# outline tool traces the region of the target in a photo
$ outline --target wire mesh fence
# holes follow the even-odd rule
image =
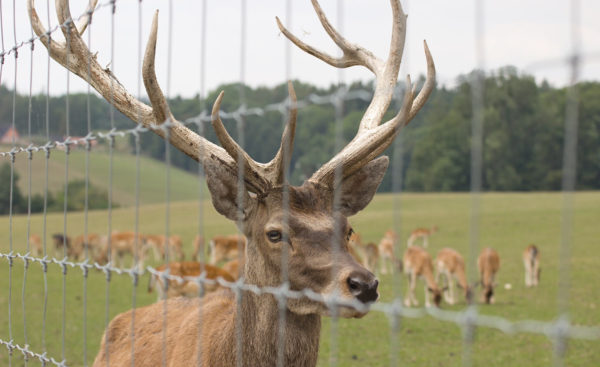
[[[428,317],[458,326],[462,332],[462,365],[473,365],[472,357],[475,331],[481,328],[496,329],[507,334],[529,333],[543,335],[553,342],[554,365],[563,365],[570,339],[600,340],[600,326],[576,324],[570,321],[568,310],[570,283],[570,251],[572,240],[577,139],[579,69],[584,58],[579,47],[578,20],[575,15],[572,22],[572,55],[567,66],[571,74],[565,116],[565,140],[563,156],[563,197],[558,268],[557,317],[552,321],[530,319],[516,320],[484,313],[474,303],[458,310],[407,307],[403,302],[404,291],[397,273],[389,279],[393,286],[392,297],[366,306],[359,298],[345,298],[341,289],[328,292],[294,288],[294,279],[290,279],[290,249],[282,250],[280,262],[281,278],[277,285],[259,286],[242,277],[234,282],[221,277],[213,279],[206,269],[197,276],[182,276],[154,266],[143,266],[143,261],[140,219],[145,210],[162,213],[154,224],[161,227],[164,243],[164,262],[169,263],[175,256],[168,240],[174,234],[172,213],[180,208],[170,198],[173,188],[169,140],[174,129],[184,125],[204,136],[205,124],[216,122],[209,108],[182,122],[172,120],[168,115],[153,127],[139,123],[124,129],[116,126],[113,106],[109,115],[111,129],[93,130],[88,101],[87,135],[80,137],[70,137],[69,115],[67,111],[65,138],[54,139],[49,120],[50,94],[48,86],[46,98],[45,138],[34,143],[31,132],[32,72],[29,79],[28,138],[20,141],[13,137],[9,148],[2,148],[0,156],[10,163],[10,182],[1,184],[10,186],[7,233],[0,255],[8,271],[7,288],[2,290],[2,302],[8,314],[7,324],[0,337],[0,344],[6,347],[8,365],[34,364],[65,366],[91,363],[89,345],[99,345],[101,340],[89,340],[87,329],[91,319],[101,330],[108,326],[116,310],[135,309],[139,306],[140,279],[155,279],[166,288],[192,283],[197,285],[202,296],[209,287],[219,286],[233,292],[237,314],[242,314],[242,299],[251,293],[259,297],[272,296],[277,305],[276,329],[275,364],[281,366],[289,364],[286,345],[291,304],[298,300],[308,300],[322,306],[331,317],[328,366],[339,365],[340,329],[339,321],[345,309],[361,315],[367,311],[384,314],[390,323],[390,365],[400,365],[399,352],[395,349],[404,318],[422,319]],[[327,94],[311,94],[299,100],[289,97],[268,105],[248,109],[244,88],[240,88],[240,104],[236,108],[220,112],[220,118],[236,122],[237,142],[243,150],[247,118],[274,112],[281,114],[282,128],[286,127],[294,110],[317,105],[333,108],[335,119],[334,135],[336,152],[344,147],[342,126],[344,104],[354,101],[371,101],[379,91],[368,89],[351,89],[346,86],[344,73],[339,71],[339,87]],[[472,281],[476,279],[475,260],[480,248],[482,172],[485,85],[480,74],[471,79],[472,107],[471,184],[467,273]],[[112,46],[115,38],[114,24],[119,2],[112,0],[90,7],[78,17],[48,28],[46,33],[19,41],[14,30],[13,47],[5,47],[4,38],[9,32],[2,28],[2,43],[0,81],[4,82],[3,66],[12,57],[14,64],[12,129],[25,129],[25,123],[15,119],[17,88],[17,67],[27,67],[19,63],[19,52],[44,52],[42,41],[50,44],[60,31],[66,32],[64,44],[67,49],[82,38],[70,38],[67,29],[78,23],[78,32],[88,26],[88,36],[101,20],[90,21],[100,9],[110,10]],[[133,266],[116,266],[119,242],[113,234],[120,225],[121,214],[114,220],[113,196],[119,194],[115,188],[115,147],[121,142],[131,143],[135,158],[129,169],[133,171],[134,202],[133,223]],[[106,226],[108,261],[99,261],[88,246],[91,234],[90,219],[97,222],[100,214],[89,211],[90,161],[96,152],[97,142],[104,142],[109,159],[106,171],[108,205],[102,221]],[[140,203],[141,188],[144,180],[140,160],[140,138],[153,132],[165,138],[164,207],[147,208]],[[85,182],[84,209],[81,216],[74,218],[68,210],[69,169],[72,165],[71,152],[79,147],[84,150]],[[13,189],[15,185],[15,163],[18,159],[27,161],[28,207],[24,228],[13,224]],[[62,217],[48,218],[49,181],[56,164],[49,158],[59,152],[64,160],[64,195]],[[43,215],[34,220],[41,226],[41,253],[36,250],[32,242],[32,204],[33,160],[42,156],[43,165],[35,167],[43,178]],[[210,197],[204,185],[204,169],[198,164],[198,198],[197,223],[186,223],[203,237],[208,219],[204,203]],[[243,205],[247,192],[247,172],[244,164],[237,164],[237,228],[243,228],[245,209]],[[240,10],[240,86],[246,82],[247,3],[242,0]],[[160,364],[169,365],[171,356],[168,350],[171,303],[163,302],[160,315],[162,346]],[[483,35],[485,31],[482,1],[475,4],[478,39],[475,46],[478,69],[485,69]],[[245,322],[238,316],[235,324],[234,365],[250,365],[243,357]],[[136,96],[141,99],[143,52],[141,8],[144,4],[139,0],[138,22],[139,34],[137,56],[140,69]],[[84,233],[83,255],[75,259],[71,256],[66,238],[70,232]],[[133,311],[128,329],[131,366],[136,364],[136,318],[144,319]],[[166,96],[171,94],[172,17],[170,12],[167,20],[168,58]],[[42,294],[37,300],[42,316],[41,326],[28,327],[33,306],[28,299],[31,292]],[[283,226],[291,226],[290,190],[285,184],[282,192]],[[206,57],[206,19],[209,14],[204,0],[201,17],[202,31],[199,48],[202,60]],[[398,110],[409,91],[406,83],[395,86],[391,99]],[[395,159],[391,169],[394,173],[394,192],[401,192],[402,159]],[[80,316],[76,321],[67,300],[75,291],[81,294]],[[401,199],[395,197],[392,225],[399,233],[401,226]],[[73,323],[82,328],[82,342],[76,346],[68,345],[67,335],[73,332]],[[342,252],[339,239],[345,236],[340,226],[335,226],[332,245],[335,258]],[[21,286],[21,322],[14,318],[17,286]],[[89,304],[90,292],[99,293],[104,289],[104,305]],[[336,28],[344,33],[343,2],[339,1]],[[32,289],[27,280],[39,275],[44,289]],[[286,51],[285,79],[290,79],[291,53],[289,47]],[[56,243],[48,243],[49,227],[64,237]],[[115,91],[118,81],[112,77],[109,102],[120,96]],[[124,295],[124,283],[131,287],[128,300],[115,300],[115,294]],[[343,194],[340,190],[334,190],[332,205],[338,207]],[[287,1],[285,24],[292,24],[291,2]],[[104,362],[108,365],[117,364],[112,358],[107,342]],[[200,96],[205,97],[205,70],[201,69]],[[331,174],[335,183],[341,182],[343,175],[340,167]],[[403,249],[400,241],[394,240],[394,251],[399,259]],[[66,356],[75,348],[80,360],[71,361]],[[69,79],[73,75],[67,74],[66,102],[69,111]],[[13,281],[22,264],[22,284]],[[282,156],[292,155],[283,138]],[[401,135],[394,146],[394,154],[402,149]],[[68,289],[74,280],[81,281],[81,288]],[[332,266],[331,277],[337,277],[339,266]],[[572,14],[580,13],[577,3],[573,1]],[[61,325],[50,332],[48,325],[57,322]],[[56,345],[58,338],[60,347],[48,352],[50,344]],[[289,178],[289,166],[282,170],[284,178]],[[243,152],[239,149],[239,156],[232,159],[244,161]],[[115,281],[115,277],[129,278],[131,282]],[[75,55],[65,52],[66,64]],[[138,111],[138,123],[143,120],[143,111]],[[41,339],[33,343],[39,347],[31,348],[31,339]],[[196,343],[203,343],[201,330]],[[199,254],[202,261],[206,260],[203,249]],[[15,324],[21,329],[16,338]],[[202,330],[202,315],[197,323]],[[88,65],[94,56],[88,53]],[[111,60],[116,50],[111,46]],[[92,280],[102,274],[102,281]],[[14,238],[25,238],[24,244]],[[48,55],[48,74],[51,69]],[[13,25],[17,22],[13,11]],[[32,275],[33,267],[39,271]],[[198,298],[200,308],[203,298]]]

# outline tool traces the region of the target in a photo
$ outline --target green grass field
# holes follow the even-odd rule
[[[525,320],[551,321],[556,319],[558,306],[559,257],[563,195],[559,193],[492,193],[482,195],[479,232],[481,246],[491,246],[498,250],[501,260],[495,306],[478,305],[479,313],[500,316],[512,321]],[[462,366],[464,353],[461,329],[453,323],[440,321],[428,316],[416,319],[400,318],[398,333],[392,332],[390,321],[384,313],[373,311],[360,320],[341,320],[334,325],[325,317],[323,324],[319,365],[326,366],[334,359],[337,366],[389,366],[391,360],[402,366]],[[24,263],[17,258],[10,272],[7,260],[0,258],[0,338],[24,345],[37,352],[46,351],[57,360],[63,359],[63,276],[58,265],[50,265],[47,277],[48,298],[45,333],[43,327],[44,283],[40,264],[31,264],[27,273],[27,283],[23,288]],[[436,225],[440,228],[430,239],[430,254],[444,247],[454,247],[466,256],[468,249],[471,196],[467,194],[404,194],[400,196],[378,195],[368,208],[351,219],[354,228],[367,241],[378,241],[384,231],[399,222],[403,247],[407,232],[416,227]],[[91,271],[87,279],[87,298],[84,294],[82,270],[69,268],[66,277],[66,307],[64,355],[68,365],[79,366],[94,359],[107,318],[131,308],[134,293],[138,305],[150,304],[157,296],[146,292],[147,274],[134,289],[130,276],[113,274],[109,285],[108,316],[105,311],[107,286],[103,272]],[[570,256],[569,316],[573,323],[591,326],[600,324],[600,290],[595,283],[600,265],[600,225],[600,192],[575,194]],[[470,356],[474,366],[547,366],[552,364],[553,342],[545,336],[524,333],[506,334],[495,329],[478,328]],[[170,232],[180,234],[189,254],[192,240],[199,228],[199,206],[196,201],[171,203],[168,220]],[[568,344],[565,363],[569,366],[600,366],[600,341],[571,340]],[[541,250],[542,284],[536,289],[525,289],[521,253],[528,243],[536,243]],[[140,231],[148,233],[164,233],[167,208],[163,203],[140,207]],[[204,202],[202,228],[207,236],[235,232],[234,226],[215,212],[209,202]],[[406,280],[401,275],[380,277],[381,301],[388,302],[402,295]],[[26,215],[12,218],[12,245],[15,252],[25,252]],[[135,225],[135,211],[130,208],[122,208],[112,212],[112,229],[129,230]],[[89,212],[90,232],[107,232],[108,212]],[[74,236],[83,232],[83,213],[68,213],[66,231]],[[0,220],[1,235],[0,251],[6,253],[9,248],[9,219],[3,216]],[[55,214],[47,216],[47,235],[63,230],[63,214]],[[43,216],[33,216],[30,223],[32,233],[41,233]],[[0,347],[0,365],[9,365],[6,349]],[[20,352],[11,358],[13,367],[23,365]],[[452,307],[443,304],[443,309],[462,310],[465,306],[464,301]],[[422,285],[417,295],[423,304]],[[87,299],[87,314],[84,318],[83,306]],[[505,282],[513,285],[511,290],[504,289]],[[88,330],[84,339],[84,319]]]
[[[121,206],[130,206],[135,204],[136,166],[136,156],[120,151],[115,151],[112,160],[112,197],[114,202]],[[140,159],[140,179],[139,194],[141,205],[164,202],[166,195],[165,163],[142,155]],[[96,187],[108,192],[109,188],[109,168],[111,159],[106,147],[101,146],[89,154],[89,182]],[[175,167],[170,167],[170,180],[174,183],[170,192],[170,199],[174,201],[181,201],[198,195],[198,176]],[[53,194],[64,189],[66,160],[65,151],[54,149],[48,160],[48,189]],[[31,163],[31,189],[33,194],[44,194],[46,183],[45,171],[46,167],[46,159],[42,152],[34,153]],[[78,148],[71,151],[68,158],[69,180],[83,180],[85,176],[86,153],[84,149]],[[15,169],[19,176],[18,186],[25,197],[28,191],[28,162],[26,154],[19,153],[15,162]],[[3,145],[3,150],[9,151],[10,147]]]

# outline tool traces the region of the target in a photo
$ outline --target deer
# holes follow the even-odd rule
[[[156,261],[167,259],[167,247],[169,252],[169,258],[176,259],[181,262],[185,257],[182,247],[182,241],[180,235],[170,235],[168,238],[164,235],[142,235],[144,241],[145,251],[152,250],[154,257]]]
[[[204,236],[203,236],[199,234],[195,236],[193,243],[193,247],[192,260],[194,261],[198,261],[199,259],[203,259],[204,253],[204,249],[205,241]]]
[[[454,292],[454,288],[457,283],[463,290],[466,302],[470,304],[472,296],[472,290],[467,280],[465,269],[465,265],[463,257],[456,251],[450,248],[443,248],[438,253],[435,261],[436,269],[436,282],[439,283],[441,276],[445,277],[448,287],[448,291],[443,293],[444,299],[447,303],[451,305],[455,304],[456,300]]]
[[[418,94],[408,75],[400,109],[390,120],[381,123],[394,97],[406,34],[406,17],[399,0],[390,0],[393,23],[389,55],[385,61],[366,49],[348,41],[332,26],[316,0],[311,1],[321,25],[344,54],[336,58],[305,43],[292,33],[276,18],[279,31],[300,49],[337,68],[363,66],[375,75],[375,86],[373,96],[360,121],[354,138],[299,186],[291,185],[287,180],[296,126],[297,102],[292,83],[288,83],[287,121],[284,127],[280,147],[269,163],[257,163],[230,136],[220,118],[222,91],[213,104],[211,122],[220,146],[193,132],[174,117],[157,81],[154,65],[158,29],[158,13],[154,14],[142,66],[143,79],[150,105],[146,104],[129,93],[112,72],[102,67],[81,36],[90,22],[90,15],[73,22],[68,0],[57,0],[56,7],[60,29],[69,43],[50,38],[35,9],[34,0],[28,0],[28,10],[33,29],[53,59],[88,83],[114,107],[135,122],[150,129],[203,166],[206,181],[214,209],[236,224],[240,232],[248,238],[243,273],[243,282],[263,290],[283,287],[291,292],[311,290],[313,297],[284,295],[282,312],[277,298],[267,292],[252,292],[240,288],[212,293],[201,299],[176,297],[124,312],[114,317],[105,330],[94,366],[119,365],[183,365],[224,366],[274,366],[278,360],[287,366],[316,366],[322,316],[361,318],[369,312],[369,306],[378,300],[378,278],[352,258],[347,249],[351,228],[347,219],[364,209],[372,199],[389,165],[389,157],[380,155],[391,145],[401,128],[410,122],[427,101],[435,85],[435,68],[430,51],[424,42],[427,71],[426,79]],[[91,0],[86,14],[91,14],[97,1]]]
[[[416,240],[421,239],[422,239],[422,245],[425,249],[426,248],[428,247],[428,242],[429,236],[433,234],[438,231],[438,230],[437,226],[433,226],[431,229],[423,228],[418,228],[412,231],[407,241],[407,247],[413,246],[414,245]]]
[[[98,234],[94,233],[89,233],[87,234],[82,234],[75,237],[73,241],[73,245],[69,249],[69,257],[71,257],[77,261],[83,260],[85,257],[85,248],[87,247],[88,251],[92,258],[98,255],[98,253],[103,251],[102,237]]]
[[[370,242],[365,245],[363,250],[364,254],[364,264],[367,269],[372,272],[375,272],[377,265],[379,261],[379,250],[377,244]]]
[[[154,270],[160,272],[164,272],[168,269],[168,274],[182,278],[180,281],[170,279],[166,279],[157,274],[152,274],[149,279],[148,292],[151,293],[156,286],[157,292],[157,300],[163,300],[169,298],[181,296],[192,297],[196,297],[200,295],[201,291],[199,283],[195,281],[186,279],[186,277],[198,277],[204,272],[206,279],[216,280],[221,279],[233,283],[235,279],[231,274],[224,270],[215,266],[194,261],[184,261],[182,262],[172,262],[168,264],[162,264]],[[203,292],[214,292],[222,288],[218,282],[212,283],[203,283]]]
[[[52,236],[55,254],[58,254],[63,248],[64,253],[68,256],[71,251],[71,240],[69,236],[61,234],[62,233],[54,233]],[[61,253],[59,256],[62,255]]]
[[[40,236],[36,234],[31,234],[29,237],[29,241],[31,254],[35,257],[41,257],[43,254],[43,246],[42,241]]]
[[[144,241],[144,236],[131,231],[127,231],[119,232],[115,231],[109,237],[105,235],[102,239],[101,248],[95,256],[95,261],[101,264],[110,264],[110,266],[117,266],[120,268],[124,268],[124,256],[130,254],[133,259],[133,267],[137,266],[138,270],[141,271],[144,269],[144,264],[147,252],[147,248]]]
[[[403,268],[408,280],[408,287],[404,302],[405,307],[418,306],[418,301],[415,295],[416,282],[419,277],[423,278],[425,282],[425,307],[431,307],[431,295],[435,306],[439,308],[442,298],[442,294],[447,288],[440,289],[434,278],[432,257],[425,250],[419,247],[411,246],[406,249],[403,258]]]
[[[540,277],[540,272],[539,261],[540,253],[538,248],[533,244],[528,245],[523,253],[523,259],[525,270],[525,283],[526,287],[538,286]]]
[[[237,259],[244,250],[245,249],[247,240],[245,236],[241,235],[228,235],[224,236],[214,236],[209,243],[209,254],[210,258],[209,263],[213,265],[232,260]]]
[[[381,273],[385,274],[393,272],[394,267],[399,264],[394,253],[394,245],[398,237],[395,231],[389,229],[384,235],[380,241],[378,245],[378,251],[380,258],[380,265]]]
[[[482,288],[482,292],[481,301],[487,304],[493,304],[495,301],[494,297],[495,277],[500,267],[500,258],[497,252],[491,248],[484,248],[480,254],[477,262],[480,275],[480,281]]]

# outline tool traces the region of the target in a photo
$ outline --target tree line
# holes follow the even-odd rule
[[[554,87],[545,82],[537,83],[532,76],[521,73],[513,67],[506,67],[482,76],[484,81],[483,110],[483,191],[514,191],[557,190],[561,189],[567,89]],[[391,158],[390,167],[379,191],[402,189],[409,191],[468,191],[470,187],[472,99],[471,81],[478,73],[458,77],[455,87],[437,87],[423,109],[401,133],[393,147],[387,153]],[[219,86],[204,98],[174,98],[170,100],[171,111],[182,122],[210,109],[220,90],[226,90],[221,110],[229,112],[239,110],[242,98],[247,109],[259,108],[262,113],[249,113],[240,121],[224,120],[227,129],[236,140],[241,141],[249,154],[258,161],[268,162],[278,149],[285,119],[278,110],[264,108],[287,99],[287,86],[283,84],[272,87],[253,88],[236,84]],[[31,134],[56,139],[66,136],[85,136],[89,130],[127,129],[135,126],[126,117],[111,109],[103,99],[95,95],[71,94],[69,98],[69,123],[67,127],[66,96],[52,97],[37,95],[32,98],[30,111],[28,96],[17,95],[15,117],[21,135],[28,134],[28,122],[31,118]],[[360,98],[348,98],[338,112],[332,103],[309,103],[299,111],[295,146],[291,166],[291,181],[298,185],[354,137],[358,123],[370,101]],[[577,190],[600,189],[600,82],[582,82],[577,86],[578,103]],[[171,164],[197,173],[198,163],[169,146],[160,138],[150,132],[140,135],[141,153],[164,161],[167,148]],[[340,86],[321,88],[294,80],[294,85],[299,100],[307,100],[310,95],[326,96],[335,93]],[[13,92],[2,87],[0,91],[0,122],[12,121]],[[210,141],[217,141],[209,121],[199,125],[191,124],[190,128],[203,133]],[[371,83],[356,82],[345,87],[350,94],[354,91],[372,90]],[[384,122],[399,110],[400,97],[391,105]],[[136,145],[131,135],[129,149],[133,152]],[[243,130],[243,140],[237,135]]]

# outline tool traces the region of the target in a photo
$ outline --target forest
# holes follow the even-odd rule
[[[545,82],[537,83],[532,76],[522,73],[513,67],[505,67],[484,75],[483,178],[483,191],[542,191],[561,190],[567,89],[554,87]],[[437,87],[424,108],[408,126],[403,129],[390,151],[391,167],[379,191],[468,191],[470,186],[472,103],[472,78],[481,75],[474,71],[468,75],[458,76],[454,87]],[[294,80],[295,90],[301,103],[291,170],[292,184],[300,184],[355,135],[359,121],[369,102],[363,92],[372,90],[371,83],[357,82],[343,87],[346,92],[343,103],[336,105],[316,96],[330,96],[341,88],[337,85],[321,88]],[[77,94],[58,96],[35,95],[30,100],[28,95],[16,94],[3,87],[0,91],[0,124],[5,126],[13,120],[13,98],[16,127],[25,143],[31,134],[33,141],[62,140],[67,136],[83,136],[91,132],[134,128],[133,123],[116,111],[97,95]],[[232,136],[240,142],[254,159],[265,162],[271,159],[278,147],[285,119],[274,105],[287,99],[287,86],[283,83],[274,87],[250,87],[237,84],[222,85],[203,98],[170,98],[171,110],[178,120],[184,121],[209,111],[220,90],[226,91],[221,110],[228,112],[239,110],[241,100],[247,112],[241,120],[225,119],[225,124]],[[582,82],[577,85],[578,106],[578,120],[576,190],[600,189],[600,82]],[[149,131],[141,135],[141,153],[163,161],[168,148],[171,164],[197,173],[199,164],[174,149],[167,147],[163,140]],[[209,121],[200,124],[190,123],[188,127],[202,132],[212,141],[216,140]],[[401,98],[400,92],[397,99],[390,107],[384,122],[398,111]],[[132,153],[136,148],[131,135],[127,149]],[[243,138],[238,136],[239,130],[244,132]]]

